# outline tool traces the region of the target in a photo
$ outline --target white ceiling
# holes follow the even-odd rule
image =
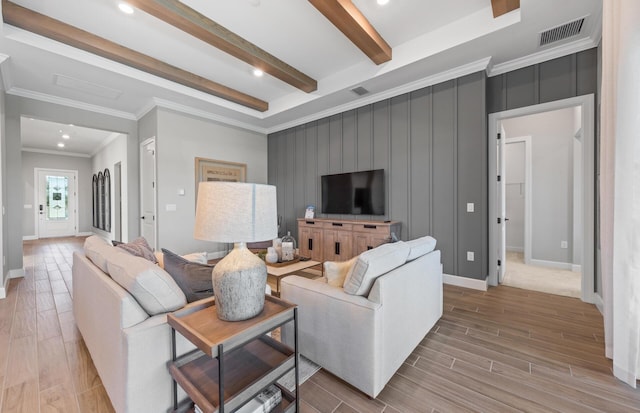
[[[265,133],[279,130],[425,86],[481,70],[496,74],[595,46],[600,41],[602,0],[521,0],[521,8],[496,19],[492,16],[490,0],[392,0],[385,6],[378,6],[375,0],[352,0],[393,49],[393,59],[377,67],[318,11],[308,1],[298,0],[182,0],[189,6],[318,81],[318,91],[306,93],[268,75],[258,79],[253,76],[249,65],[139,10],[127,16],[117,9],[118,0],[14,0],[15,3],[268,102],[269,111],[259,112],[5,24],[0,37],[0,67],[6,93],[88,109],[129,119],[138,119],[155,106],[165,107]],[[539,32],[588,15],[583,31],[578,36],[541,48],[537,46]],[[34,148],[51,144],[50,140],[61,125],[51,125],[51,132],[24,136],[26,144]],[[372,93],[360,97],[349,90],[362,85]],[[94,153],[97,147],[77,147],[69,152]],[[35,136],[43,136],[42,143]]]

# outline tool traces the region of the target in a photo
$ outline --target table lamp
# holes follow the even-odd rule
[[[213,287],[218,318],[227,321],[239,321],[249,319],[261,313],[264,306],[267,272],[265,263],[247,248],[246,243],[271,240],[277,237],[277,203],[275,186],[249,183],[212,181],[199,183],[194,232],[195,239],[226,243],[234,243],[234,249],[216,264],[212,272]]]

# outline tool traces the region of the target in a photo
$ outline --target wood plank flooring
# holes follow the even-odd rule
[[[635,390],[616,380],[611,373],[611,362],[604,357],[602,317],[596,308],[577,299],[501,286],[484,292],[445,285],[444,315],[433,330],[427,335],[375,400],[370,399],[324,370],[320,371],[301,386],[301,412],[309,413],[516,412],[640,412],[640,389]],[[82,247],[83,238],[66,238],[25,242],[25,278],[11,280],[8,297],[0,302],[0,412],[113,412],[112,408],[74,321],[71,309],[71,253]]]

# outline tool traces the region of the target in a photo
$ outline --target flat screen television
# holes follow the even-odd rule
[[[322,201],[322,213],[331,214],[376,215],[385,215],[385,182],[383,169],[374,170],[327,175],[321,176]]]

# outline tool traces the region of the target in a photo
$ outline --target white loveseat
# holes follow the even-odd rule
[[[342,288],[333,286],[319,280],[312,280],[298,276],[291,276],[281,280],[281,298],[299,305],[298,337],[300,353],[371,397],[375,398],[397,370],[442,315],[443,307],[441,252],[435,249],[435,240],[429,236],[417,240],[387,244],[361,254],[353,268],[352,273],[359,267],[360,280],[353,280],[350,273],[344,285],[349,292]],[[283,341],[290,343],[293,339],[291,330],[283,329]]]

